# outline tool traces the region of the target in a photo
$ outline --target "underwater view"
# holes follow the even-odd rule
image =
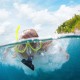
[[[43,80],[47,79],[54,80],[52,79],[59,80],[65,79],[68,80],[73,79],[73,80],[77,79],[78,80],[80,79],[79,75],[80,71],[80,66],[79,68],[80,62],[80,58],[79,60],[80,56],[79,58],[80,54],[80,38],[76,39],[78,38],[72,38],[67,39],[63,39],[55,41],[53,41],[54,46],[52,45],[48,52],[43,56],[38,56],[38,58],[36,57],[35,61],[34,59],[35,69],[36,67],[35,71],[30,70],[29,68],[25,66],[19,61],[12,58],[11,57],[11,53],[10,51],[6,59],[6,60],[3,61],[2,58],[3,54],[2,53],[4,52],[4,48],[2,49],[0,49],[0,75],[1,73],[0,78],[2,80],[18,80],[16,79],[23,80]],[[69,55],[69,60],[67,60],[65,56],[65,52],[67,52]],[[63,50],[62,51],[58,49],[60,49],[61,46]],[[66,40],[66,44],[65,42]]]
[[[45,0],[47,1],[39,0],[0,0],[0,80],[80,80],[80,0]]]

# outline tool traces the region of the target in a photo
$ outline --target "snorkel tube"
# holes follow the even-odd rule
[[[19,24],[18,27],[17,26],[15,34],[16,36],[15,37],[17,42],[19,38],[19,34],[20,26]]]
[[[19,45],[15,46],[15,51],[19,53],[24,53],[27,49],[27,47],[29,47],[35,52],[36,52],[41,49],[42,45],[41,41],[40,44],[39,48],[33,48],[30,43],[26,43],[26,45],[24,49],[20,50],[18,49]],[[19,39],[19,35],[20,25],[18,25],[18,27],[16,29],[16,38],[15,36],[17,42]],[[21,45],[21,44],[20,43],[20,45]]]
[[[20,53],[24,53],[27,48],[27,43],[26,46],[23,50],[19,50],[18,47],[20,45],[16,45],[14,49],[15,49],[15,51]],[[19,24],[18,27],[16,29],[15,36],[17,42],[19,39],[19,31],[21,27],[20,26]]]

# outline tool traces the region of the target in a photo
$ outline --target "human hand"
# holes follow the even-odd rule
[[[12,58],[16,58],[18,56],[15,54],[13,54]]]

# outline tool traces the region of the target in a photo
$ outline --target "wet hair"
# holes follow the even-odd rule
[[[32,29],[28,29],[23,31],[23,35],[21,37],[22,39],[33,38],[34,37],[38,37],[38,35],[36,31],[37,30]]]

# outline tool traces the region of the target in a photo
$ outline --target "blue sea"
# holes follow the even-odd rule
[[[35,71],[32,71],[24,65],[17,60],[17,59],[15,60],[11,58],[10,59],[11,52],[10,55],[8,55],[7,59],[4,61],[1,60],[3,55],[2,53],[4,49],[2,51],[0,48],[0,54],[1,52],[0,57],[1,55],[0,62],[0,80],[80,80],[80,39],[75,38],[71,39],[72,38],[66,39],[68,38],[64,39],[66,38],[59,40],[57,40],[53,41],[53,44],[49,50],[46,54],[47,55],[36,57],[34,58],[38,58],[33,61],[34,65],[35,63],[35,69],[36,67]],[[64,56],[66,52],[67,53],[69,54],[69,60],[67,60],[64,58],[62,58],[66,56]],[[59,51],[59,47],[60,47],[64,50],[63,51]]]

